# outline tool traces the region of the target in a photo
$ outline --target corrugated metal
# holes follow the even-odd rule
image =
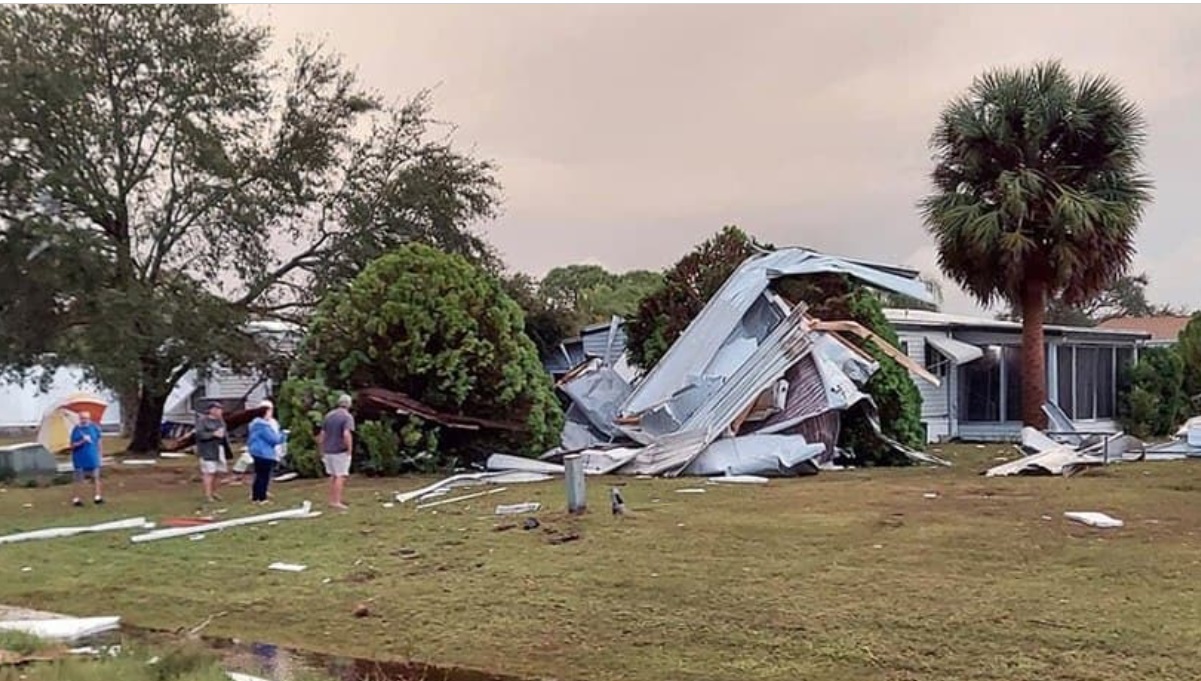
[[[930,295],[924,284],[916,279],[889,273],[871,267],[797,248],[779,250],[753,257],[744,262],[723,285],[640,384],[622,409],[623,415],[634,415],[668,399],[687,384],[700,368],[709,366],[717,353],[738,330],[743,318],[768,287],[771,280],[779,277],[832,272],[845,274],[876,287],[908,295],[920,300],[928,300]]]
[[[594,330],[587,330],[581,334],[582,346],[583,353],[588,357],[603,358],[609,341],[609,329],[607,325],[602,328]],[[613,347],[612,357],[616,358],[626,350],[627,339],[624,324],[618,324],[616,331]]]

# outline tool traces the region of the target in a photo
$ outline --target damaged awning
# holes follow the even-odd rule
[[[925,342],[954,365],[959,366],[970,363],[981,358],[984,352],[982,348],[949,337],[934,335],[926,335]]]

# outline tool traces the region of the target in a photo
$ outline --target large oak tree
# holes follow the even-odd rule
[[[360,86],[340,60],[317,46],[298,42],[282,65],[267,60],[268,31],[236,19],[224,5],[63,5],[0,7],[0,258],[20,280],[0,286],[0,364],[12,371],[64,363],[83,365],[92,377],[121,394],[125,411],[137,414],[131,450],[155,450],[165,400],[176,381],[188,370],[221,363],[235,368],[256,361],[260,346],[244,332],[246,321],[267,317],[294,318],[380,253],[402,242],[423,241],[495,268],[497,258],[468,226],[494,213],[499,195],[492,165],[457,153],[445,135],[435,135],[424,94],[396,107]]]

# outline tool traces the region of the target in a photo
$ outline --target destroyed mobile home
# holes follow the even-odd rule
[[[612,350],[575,368],[559,381],[558,388],[570,399],[561,447],[546,454],[542,463],[560,461],[566,453],[580,454],[588,474],[731,476],[735,475],[792,476],[815,473],[835,461],[842,414],[855,405],[864,409],[878,436],[916,462],[950,465],[945,461],[907,448],[882,434],[871,398],[860,390],[880,365],[841,334],[852,333],[870,341],[919,377],[937,384],[938,380],[882,339],[854,322],[822,321],[807,316],[805,305],[792,305],[773,290],[773,283],[783,278],[817,274],[842,274],[869,286],[926,301],[930,295],[916,272],[828,256],[804,249],[790,248],[752,256],[735,271],[654,367],[639,380],[631,383]],[[522,468],[531,472],[547,473],[538,462],[524,462],[514,457],[493,457],[488,468]]]

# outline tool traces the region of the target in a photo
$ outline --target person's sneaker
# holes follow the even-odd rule
[[[83,504],[82,500],[78,498],[74,498],[72,501],[72,505],[76,507],[81,507],[84,505]]]
[[[346,504],[342,503],[331,503],[329,506],[336,509],[345,511],[349,508]]]
[[[104,504],[104,500],[101,496],[97,496],[94,498],[94,502],[96,505],[100,505]]]

